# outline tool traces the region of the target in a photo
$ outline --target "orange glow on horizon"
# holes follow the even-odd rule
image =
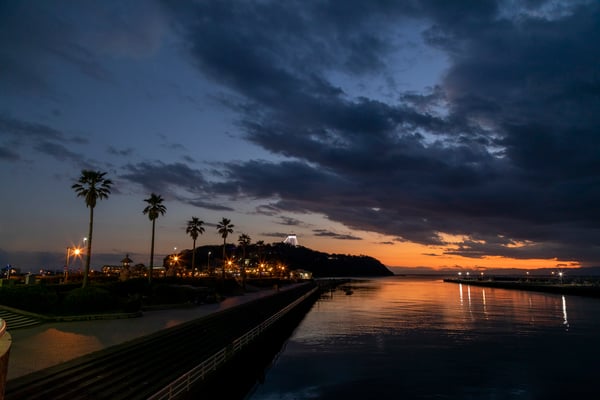
[[[458,249],[457,243],[464,241],[465,237],[449,235],[439,235],[448,243],[444,246],[427,246],[411,242],[395,242],[383,241],[380,236],[373,234],[364,234],[361,241],[347,240],[321,240],[317,242],[307,241],[302,242],[301,245],[320,251],[335,253],[359,255],[367,255],[375,258],[388,267],[425,267],[435,270],[460,268],[477,270],[482,269],[527,269],[532,270],[546,268],[559,268],[564,269],[581,267],[579,260],[562,260],[555,258],[518,259],[499,256],[483,256],[479,258],[474,258],[451,254],[444,254],[445,251]],[[516,242],[506,247],[513,248],[524,247],[533,244],[529,242]]]

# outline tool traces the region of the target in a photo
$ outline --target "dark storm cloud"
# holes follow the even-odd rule
[[[0,114],[0,138],[6,146],[13,150],[6,150],[4,156],[0,153],[0,158],[8,159],[12,161],[20,161],[24,159],[21,153],[23,148],[30,146],[36,151],[41,154],[47,155],[61,161],[69,161],[76,165],[90,166],[83,154],[71,150],[65,143],[80,144],[87,144],[87,139],[78,136],[74,137],[68,137],[62,132],[47,125],[35,122],[30,122],[14,118],[10,116]],[[31,156],[28,152],[26,155]]]
[[[18,142],[22,140],[50,140],[61,141],[65,139],[63,133],[53,128],[46,125],[34,122],[30,122],[14,118],[4,114],[0,114],[0,138],[7,139]]]
[[[58,89],[51,85],[48,73],[57,61],[64,61],[83,74],[93,78],[105,81],[111,79],[110,73],[102,67],[99,59],[88,48],[82,41],[79,29],[71,23],[60,13],[56,15],[57,10],[68,12],[67,4],[38,2],[31,3],[25,2],[4,2],[0,7],[0,63],[3,67],[3,76],[11,79],[0,79],[0,88],[12,91],[23,91],[37,94],[48,95]]]
[[[324,229],[315,229],[313,231],[315,235],[315,236],[322,237],[327,237],[340,240],[363,240],[362,238],[354,236],[355,235],[345,234],[341,234]]]
[[[276,232],[264,232],[259,235],[262,236],[278,238],[282,241],[290,235],[290,233]]]
[[[41,153],[51,156],[59,160],[64,161],[71,161],[75,164],[78,165],[82,164],[87,165],[84,159],[80,153],[73,152],[66,147],[60,144],[48,142],[42,142],[34,146],[34,149]]]
[[[211,210],[220,211],[233,211],[235,210],[231,207],[216,203],[204,201],[203,200],[191,199],[180,198],[180,200],[184,202],[194,206]]]
[[[107,150],[108,154],[116,155],[122,157],[129,157],[134,153],[134,149],[132,148],[118,149],[112,146],[109,146]]]
[[[280,216],[277,223],[288,226],[301,226],[305,225],[303,222],[295,218],[284,216]]]
[[[182,194],[178,192],[179,188],[186,190],[189,193],[197,195],[204,192],[206,183],[203,175],[201,171],[191,169],[187,165],[180,163],[167,164],[159,161],[153,163],[147,162],[143,162],[136,164],[127,164],[123,168],[126,172],[119,177],[141,185],[146,191],[160,194],[165,198],[174,198],[183,199]]]
[[[9,161],[16,161],[21,159],[20,155],[16,152],[12,150],[6,148],[0,147],[0,159],[1,159]]]
[[[176,23],[200,72],[227,86],[245,105],[236,109],[249,141],[293,161],[278,162],[254,161],[228,164],[224,182],[211,185],[213,190],[230,195],[280,199],[269,210],[321,213],[352,228],[377,232],[424,244],[445,245],[441,232],[468,236],[452,253],[473,257],[500,255],[520,258],[560,257],[600,263],[600,136],[600,79],[597,72],[600,61],[600,6],[597,2],[553,2],[555,8],[542,1],[518,4],[496,1],[343,2],[343,10],[333,2],[218,2],[194,4],[171,3]],[[436,86],[422,92],[397,92],[397,103],[347,93],[330,78],[333,71],[353,78],[386,75],[393,81],[391,54],[396,50],[394,28],[410,19],[420,22],[425,41],[445,53],[450,64]]]

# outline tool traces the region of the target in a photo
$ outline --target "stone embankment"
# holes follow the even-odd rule
[[[119,345],[40,371],[9,381],[6,386],[5,399],[116,399],[177,398],[170,395],[162,396],[157,393],[223,350],[222,365],[209,369],[197,386],[202,388],[202,382],[218,382],[220,372],[236,364],[248,362],[241,354],[262,354],[256,343],[264,343],[265,337],[270,342],[275,342],[293,329],[318,298],[320,290],[313,281],[256,300]]]

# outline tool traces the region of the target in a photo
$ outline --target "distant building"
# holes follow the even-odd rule
[[[288,236],[287,237],[283,242],[283,243],[288,244],[293,246],[297,246],[299,245],[298,240],[295,234],[292,234]]]

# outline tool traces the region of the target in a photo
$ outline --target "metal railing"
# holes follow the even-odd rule
[[[274,323],[307,298],[317,291],[319,287],[316,287],[311,290],[270,317],[240,337],[234,340],[232,343],[218,351],[207,359],[175,380],[167,386],[148,398],[148,400],[166,400],[174,399],[183,393],[190,391],[193,384],[199,380],[203,380],[205,376],[214,371],[255,339]]]

